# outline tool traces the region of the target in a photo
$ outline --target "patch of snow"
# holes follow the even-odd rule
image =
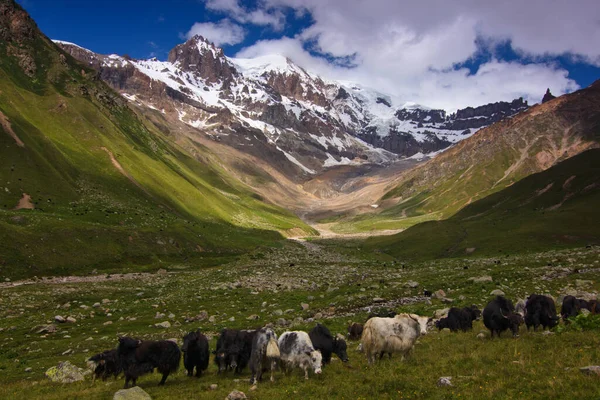
[[[276,146],[277,150],[281,151],[286,157],[290,161],[295,164],[299,167],[304,171],[310,174],[314,174],[317,172],[313,170],[308,168],[301,163],[294,157],[290,154],[280,148],[281,147]]]

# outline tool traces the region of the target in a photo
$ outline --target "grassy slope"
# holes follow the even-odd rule
[[[94,268],[119,269],[132,265],[155,265],[165,261],[210,260],[247,251],[261,245],[278,243],[283,237],[279,234],[295,227],[310,233],[311,229],[286,210],[259,201],[254,194],[217,167],[200,162],[146,126],[110,88],[93,78],[95,74],[68,56],[61,63],[59,50],[46,38],[41,35],[19,44],[0,42],[0,110],[9,120],[13,131],[25,145],[21,148],[0,126],[0,266],[2,275],[11,277],[80,272]],[[37,72],[33,78],[26,76],[18,64],[18,59],[8,53],[10,47],[22,47],[35,57]],[[31,195],[36,210],[13,210],[24,192]],[[124,176],[111,162],[110,152],[129,176]]]
[[[434,291],[442,287],[458,307],[472,304],[485,305],[493,289],[502,289],[510,299],[522,298],[533,292],[548,293],[557,297],[568,288],[580,287],[576,280],[591,280],[585,291],[598,291],[598,248],[556,251],[527,255],[515,255],[500,259],[449,259],[411,264],[403,268],[386,266],[372,256],[362,261],[349,255],[336,256],[326,249],[311,251],[295,248],[283,250],[264,250],[227,267],[166,274],[148,274],[135,279],[78,283],[40,283],[0,289],[0,399],[22,398],[24,391],[30,399],[58,399],[69,398],[108,399],[123,386],[124,379],[68,384],[53,384],[43,375],[47,369],[66,359],[84,369],[86,357],[117,345],[117,335],[130,335],[147,339],[181,338],[185,332],[199,328],[204,332],[214,335],[224,327],[251,328],[284,318],[290,321],[300,317],[305,319],[291,327],[275,327],[278,334],[289,329],[309,330],[315,325],[307,319],[320,311],[327,317],[321,321],[334,333],[344,332],[349,320],[364,321],[374,296],[392,300],[419,297],[424,287]],[[432,332],[420,340],[406,361],[395,357],[375,366],[368,366],[363,354],[356,351],[356,341],[348,345],[349,364],[344,365],[335,357],[321,376],[305,381],[298,369],[288,377],[277,371],[275,384],[264,380],[255,392],[249,390],[249,370],[238,376],[227,374],[217,375],[214,362],[202,378],[188,378],[182,368],[168,379],[165,387],[156,386],[160,378],[156,373],[145,376],[137,383],[156,399],[203,398],[224,398],[233,389],[242,390],[251,399],[334,399],[407,398],[419,399],[596,398],[600,395],[597,377],[586,376],[577,371],[580,366],[597,365],[600,355],[600,337],[597,330],[589,332],[566,329],[563,324],[551,335],[526,331],[523,326],[517,340],[505,334],[493,341],[479,320],[472,332],[453,334]],[[449,306],[436,299],[429,302],[423,298],[414,304],[392,307],[397,311],[432,315],[434,310]],[[76,324],[58,324],[58,333],[37,335],[35,327],[53,319],[56,314],[76,317]],[[213,323],[206,320],[187,323],[184,317],[196,315],[201,309],[217,319]],[[440,376],[453,376],[453,387],[436,387]],[[153,324],[167,320],[170,313],[174,314],[170,329],[156,329]],[[490,275],[494,282],[474,283],[468,278]],[[419,282],[418,288],[404,287],[409,279]],[[282,274],[283,262],[297,265]],[[310,310],[302,311],[300,302],[310,303]],[[255,321],[245,319],[253,313],[261,317]],[[91,307],[104,299],[111,301],[98,307]],[[475,337],[480,331],[486,332],[483,340]],[[219,384],[216,392],[208,389],[213,383]],[[157,312],[166,314],[161,320],[154,317]],[[277,291],[267,289],[282,283]],[[279,316],[277,309],[290,310]],[[564,274],[577,268],[580,273]],[[213,336],[211,350],[216,346]]]
[[[543,172],[532,175],[501,191],[473,203],[446,220],[422,223],[396,235],[388,237],[371,238],[367,242],[367,247],[381,249],[387,254],[405,259],[441,258],[465,255],[466,248],[475,248],[478,254],[502,254],[581,245],[600,242],[600,208],[600,149],[593,149],[565,161]]]
[[[426,163],[404,173],[398,185],[390,190],[382,199],[383,203],[378,212],[371,214],[367,219],[363,216],[342,219],[331,229],[340,232],[350,232],[386,229],[402,229],[427,220],[439,220],[453,215],[468,204],[497,192],[530,175],[548,168],[552,165],[600,143],[600,81],[587,88],[558,98],[551,102],[536,106],[512,118],[502,121],[482,130]]]

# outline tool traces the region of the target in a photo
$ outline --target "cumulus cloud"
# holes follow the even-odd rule
[[[471,105],[523,97],[532,102],[539,101],[548,86],[556,94],[577,90],[577,84],[569,78],[568,72],[546,60],[559,55],[565,55],[600,67],[600,8],[595,0],[580,0],[575,7],[570,1],[510,0],[495,2],[464,0],[449,3],[445,0],[432,0],[420,2],[403,2],[392,0],[260,0],[256,12],[261,12],[269,18],[291,11],[297,15],[311,14],[312,23],[294,36],[258,42],[240,51],[238,56],[247,57],[277,53],[285,55],[307,69],[332,79],[355,81],[400,98],[450,110]],[[483,46],[491,46],[508,41],[523,58],[519,61],[503,61],[501,55],[485,62],[473,73],[457,66],[476,56]],[[222,12],[239,22],[254,23],[237,0],[206,0],[207,8]],[[342,67],[350,59],[351,68]]]
[[[205,0],[206,9],[225,13],[231,18],[240,23],[246,23],[264,26],[269,26],[274,30],[279,31],[283,28],[285,21],[285,16],[281,10],[277,7],[258,8],[254,10],[250,10],[241,6],[237,0]],[[264,3],[262,3],[262,7],[266,7]]]
[[[212,42],[217,46],[228,45],[234,45],[242,42],[245,37],[245,30],[240,26],[228,19],[224,19],[216,23],[210,22],[200,23],[196,22],[184,36],[188,39],[196,35],[200,35]]]

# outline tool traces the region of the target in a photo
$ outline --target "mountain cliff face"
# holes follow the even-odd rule
[[[509,103],[497,103],[475,108],[468,108],[449,115],[443,110],[433,110],[380,93],[353,83],[329,81],[304,70],[283,56],[266,56],[253,59],[226,58],[222,50],[200,36],[196,36],[170,50],[168,61],[136,60],[114,55],[100,55],[70,43],[55,41],[61,48],[98,71],[101,78],[139,106],[155,109],[197,130],[200,134],[280,165],[289,177],[308,177],[334,165],[390,162],[401,156],[407,157],[439,151],[473,134],[476,130],[526,109],[528,105],[520,99]]]

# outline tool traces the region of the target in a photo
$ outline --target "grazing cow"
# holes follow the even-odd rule
[[[322,356],[320,352],[315,350],[308,334],[302,331],[288,331],[281,335],[278,342],[281,356],[281,361],[282,367],[286,373],[295,367],[299,367],[304,370],[305,375],[305,379],[308,379],[308,370],[312,369],[315,374],[321,374]]]
[[[498,296],[489,302],[484,309],[482,314],[483,316],[484,325],[490,330],[492,339],[494,336],[494,332],[499,337],[502,332],[508,329],[512,331],[514,337],[518,337],[519,327],[523,322],[523,317],[519,314],[514,312],[514,307],[511,301],[501,296]]]
[[[308,333],[314,348],[322,353],[323,364],[329,364],[333,353],[334,353],[344,362],[348,362],[347,349],[347,345],[343,337],[337,336],[334,339],[327,327],[320,324],[318,324]]]
[[[348,328],[348,339],[352,341],[358,340],[361,338],[363,330],[363,324],[357,323],[352,323]]]
[[[556,309],[554,301],[549,297],[541,295],[533,294],[528,297],[526,308],[525,322],[528,330],[532,325],[534,328],[534,332],[540,324],[544,329],[553,327],[558,324],[559,318],[556,313]]]
[[[225,372],[232,369],[237,374],[241,373],[244,368],[248,365],[250,358],[252,347],[252,342],[256,331],[244,330],[223,329],[217,341],[215,356],[215,362],[218,367],[218,373]]]
[[[182,350],[184,357],[184,366],[187,371],[187,375],[191,377],[193,374],[194,368],[196,368],[196,377],[200,377],[203,371],[208,368],[210,355],[208,339],[199,330],[191,332],[184,336]]]
[[[481,312],[474,304],[470,307],[465,307],[461,309],[454,307],[449,310],[447,317],[443,318],[436,322],[436,326],[439,329],[448,328],[454,332],[461,330],[465,332],[472,329],[472,322],[480,317]]]
[[[172,341],[167,340],[153,341],[143,341],[127,337],[121,337],[117,348],[118,358],[125,376],[125,388],[129,388],[129,382],[132,381],[132,385],[135,386],[137,378],[142,375],[151,372],[156,368],[163,375],[159,385],[163,385],[170,373],[177,371],[181,357],[181,353],[177,344]]]
[[[95,355],[89,358],[89,361],[95,365],[94,372],[94,379],[101,378],[104,382],[109,376],[113,375],[116,378],[122,371],[118,358],[117,352],[116,348],[111,350],[107,350],[101,353]]]
[[[568,295],[564,297],[561,307],[561,315],[565,323],[568,323],[568,318],[576,316],[580,313],[581,308],[582,304],[579,299],[571,295]]]
[[[254,335],[250,360],[250,367],[252,374],[250,381],[251,386],[262,380],[262,373],[270,369],[271,373],[270,380],[272,383],[274,380],[274,372],[277,366],[277,363],[280,358],[280,353],[276,335],[272,329],[268,328],[262,328]]]
[[[377,357],[382,358],[384,354],[401,353],[403,358],[413,347],[418,337],[427,334],[427,325],[430,319],[427,317],[419,316],[415,314],[399,314],[392,318],[381,318],[377,317],[369,319],[365,325],[361,340],[364,351],[370,364],[376,361]]]

